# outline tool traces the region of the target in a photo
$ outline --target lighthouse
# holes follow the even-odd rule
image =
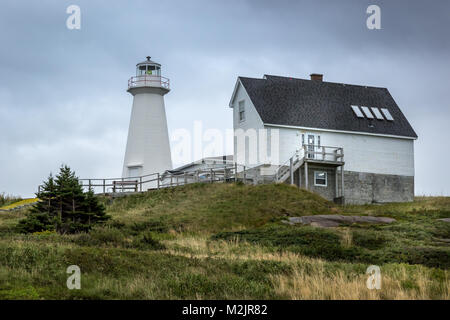
[[[161,64],[152,61],[149,55],[146,60],[136,65],[136,76],[130,78],[128,82],[128,91],[133,97],[133,101],[126,148],[122,176],[124,178],[132,178],[155,173],[162,173],[166,170],[172,169],[171,157],[167,123],[164,100],[164,95],[170,91],[169,79],[161,76]],[[152,184],[146,187],[152,187]]]

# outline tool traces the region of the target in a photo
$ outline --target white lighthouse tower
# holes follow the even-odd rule
[[[122,178],[130,178],[155,173],[161,173],[172,168],[168,131],[164,100],[164,95],[170,91],[169,80],[161,76],[161,65],[150,60],[149,55],[146,61],[137,64],[136,69],[136,76],[131,78],[128,83],[128,92],[133,95],[133,102],[124,162]],[[149,185],[146,187],[151,187],[154,185]]]

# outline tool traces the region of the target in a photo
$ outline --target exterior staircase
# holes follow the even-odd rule
[[[291,176],[291,171],[292,173],[294,172],[303,165],[304,161],[304,150],[303,148],[301,149],[296,151],[293,156],[286,161],[283,165],[280,165],[275,174],[275,182],[282,183],[288,180]]]

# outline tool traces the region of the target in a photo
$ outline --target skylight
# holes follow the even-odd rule
[[[392,121],[394,120],[388,109],[384,108],[381,108],[381,110],[383,114],[387,120]]]
[[[354,112],[358,118],[364,118],[364,117],[361,111],[358,106],[352,105],[351,107]]]
[[[372,107],[371,108],[372,112],[374,113],[376,118],[379,120],[384,120],[384,119],[381,113],[378,108]]]
[[[361,106],[361,108],[365,115],[368,119],[373,119],[374,117],[372,113],[370,112],[369,108],[365,106]]]

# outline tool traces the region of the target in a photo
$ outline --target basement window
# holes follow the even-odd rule
[[[239,121],[241,122],[245,121],[245,101],[243,100],[244,101],[239,101]]]
[[[314,171],[314,184],[315,186],[319,186],[326,187],[327,185],[327,172],[323,171]]]

